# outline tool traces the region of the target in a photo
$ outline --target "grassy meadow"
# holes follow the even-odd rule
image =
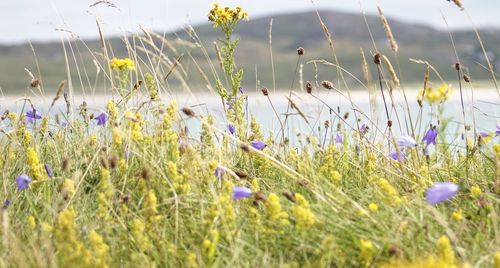
[[[398,35],[393,35],[390,23],[379,8],[379,17],[388,45],[382,54],[376,45],[368,51],[355,49],[360,57],[359,71],[346,70],[337,56],[335,38],[317,13],[317,23],[323,27],[323,44],[330,52],[309,62],[310,72],[301,72],[309,48],[298,47],[288,63],[294,71],[279,76],[290,88],[285,91],[275,91],[272,83],[266,86],[254,81],[259,93],[266,97],[279,131],[270,133],[252,116],[260,111],[247,110],[248,98],[252,97],[242,83],[252,77],[252,70],[240,68],[237,61],[239,42],[233,33],[248,20],[248,14],[240,7],[221,7],[215,3],[207,18],[220,35],[216,42],[205,46],[194,31],[186,33],[191,42],[185,44],[145,30],[143,34],[123,39],[128,55],[116,58],[105,36],[101,35],[99,52],[91,54],[93,64],[77,68],[69,63],[79,55],[69,43],[61,67],[69,74],[53,94],[44,85],[39,71],[27,70],[26,90],[16,109],[2,111],[0,126],[0,166],[2,182],[0,220],[0,267],[489,267],[500,268],[500,120],[493,115],[488,131],[476,129],[472,100],[462,98],[460,112],[453,118],[444,116],[450,94],[473,94],[477,83],[451,49],[449,53],[457,61],[443,71],[424,60],[412,60],[423,72],[418,95],[407,95],[401,75]],[[197,91],[186,76],[188,72],[197,73],[208,92],[220,98],[220,109],[224,115],[223,121],[198,105],[181,105],[168,96],[173,84],[191,95]],[[381,107],[384,116],[378,124],[353,104],[347,113],[341,112],[318,95],[326,90],[350,101],[351,81],[374,97],[369,103]],[[95,110],[90,102],[74,103],[76,86],[90,89],[103,88],[111,95],[104,110]],[[327,118],[311,118],[305,115],[297,101],[302,95],[311,97],[331,115]],[[480,82],[498,92],[495,72],[488,61],[483,75],[490,80]],[[291,143],[291,120],[301,121],[305,127]],[[287,98],[288,105],[285,111],[275,109],[272,98]],[[36,107],[39,97],[51,99],[48,107]],[[455,80],[445,80],[440,71],[455,73]],[[187,50],[180,54],[182,46],[196,46],[196,55]],[[451,121],[461,122],[456,133],[448,127]],[[188,131],[187,124],[200,126],[200,133]],[[395,93],[404,95],[402,103],[395,103]],[[410,110],[409,103],[417,102],[418,110]],[[55,108],[58,104],[66,108],[61,112]],[[197,66],[197,58],[207,63]],[[492,103],[499,105],[500,94]],[[461,1],[453,1],[458,9]]]

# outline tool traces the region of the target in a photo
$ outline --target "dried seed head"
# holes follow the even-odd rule
[[[110,169],[115,169],[117,167],[118,163],[118,159],[116,155],[114,155],[110,157],[109,160],[109,166],[112,168]]]
[[[269,94],[269,90],[265,87],[264,86],[261,90],[264,96],[268,96]]]
[[[470,77],[468,75],[464,74],[463,77],[464,81],[468,83],[470,83]]]
[[[387,124],[389,128],[392,127],[392,123],[393,124],[391,120],[388,120]]]
[[[310,81],[307,81],[306,84],[306,90],[308,94],[311,94],[313,89],[313,87]]]
[[[398,50],[398,46],[397,42],[396,42],[389,24],[387,19],[384,14],[382,10],[379,6],[377,6],[380,17],[381,20],[383,25],[386,36],[389,42],[391,49],[395,52],[399,51]]]
[[[249,144],[247,143],[241,143],[240,146],[241,149],[246,152],[250,152]]]
[[[381,55],[380,53],[376,53],[374,56],[374,62],[377,66],[378,65],[381,63]]]
[[[128,203],[130,199],[130,195],[126,194],[122,196],[121,197],[121,203],[124,204]]]
[[[264,193],[259,191],[260,192],[256,192],[254,195],[255,200],[258,201],[265,201],[267,199]]]
[[[195,113],[191,108],[187,107],[183,107],[182,110],[183,113],[189,117],[194,117],[195,115]]]
[[[300,57],[301,56],[304,54],[304,48],[300,47],[297,49],[297,53]]]
[[[461,68],[460,62],[459,64],[458,62],[454,64],[455,70],[459,71]]]
[[[287,190],[285,191],[281,194],[289,200],[289,201],[294,202],[296,201],[295,198],[294,194],[290,191]]]
[[[148,180],[150,178],[151,174],[150,170],[148,168],[144,167],[141,172],[141,178],[146,179],[144,180]]]
[[[391,245],[388,250],[389,255],[392,256],[400,256],[401,252],[401,251],[397,246],[393,245]]]
[[[328,120],[327,119],[324,123],[325,130],[326,128],[327,130],[330,126],[330,121]]]
[[[325,80],[322,82],[322,86],[327,89],[332,89],[334,88],[332,82]]]
[[[349,112],[346,112],[343,117],[344,119],[348,119],[349,116]]]
[[[35,78],[31,80],[30,86],[34,88],[38,87],[40,84],[40,80]]]
[[[398,78],[395,70],[388,58],[384,55],[382,57],[385,64],[389,73],[390,73],[392,80],[395,86],[399,86],[400,84],[400,82]]]
[[[69,159],[65,158],[64,158],[62,162],[62,169],[63,171],[67,171],[69,167]]]
[[[246,172],[238,170],[234,171],[234,172],[240,179],[244,179],[248,177],[248,174]]]
[[[300,179],[299,181],[298,179],[298,184],[303,187],[304,187],[308,186],[309,182],[305,179]]]
[[[460,10],[464,11],[462,10],[464,10],[463,4],[462,6],[461,0],[452,0],[455,5],[460,8]]]

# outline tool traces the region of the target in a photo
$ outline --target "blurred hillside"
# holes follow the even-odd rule
[[[272,42],[277,88],[290,88],[297,60],[296,50],[299,46],[304,47],[306,52],[302,60],[304,80],[315,80],[315,65],[306,63],[310,60],[321,59],[333,62],[332,53],[315,11],[268,17],[256,18],[240,24],[236,36],[241,40],[237,52],[237,64],[246,70],[244,85],[249,88],[255,88],[257,79],[261,86],[272,87],[272,74],[269,44],[269,32],[270,20],[273,19]],[[419,83],[424,75],[425,66],[411,62],[409,58],[426,60],[433,64],[445,79],[455,81],[457,75],[451,66],[457,61],[450,37],[452,35],[461,61],[474,80],[489,79],[489,72],[480,65],[485,64],[477,37],[473,31],[455,31],[450,33],[421,25],[413,25],[394,20],[389,21],[400,48],[398,58],[402,72],[400,76],[405,83]],[[67,78],[64,49],[61,42],[33,43],[33,50],[29,44],[17,45],[0,45],[0,87],[4,94],[20,93],[25,89],[31,80],[24,70],[26,67],[38,77],[37,61],[39,65],[41,77],[46,91],[55,91],[59,82]],[[396,64],[394,54],[389,50],[382,24],[377,16],[368,16],[330,11],[320,11],[321,17],[331,32],[338,58],[342,66],[357,77],[362,78],[360,47],[364,50],[371,68],[371,73],[375,74],[370,54],[375,51],[374,45]],[[212,79],[210,64],[201,47],[205,48],[216,70],[220,72],[213,42],[222,35],[209,24],[194,26],[195,32],[202,42],[198,43],[186,29],[166,34],[165,39],[172,43],[172,48],[156,39],[154,43],[159,47],[156,56],[161,52],[171,61],[183,54],[181,64],[183,72],[179,72],[181,79],[177,79],[174,75],[168,78],[166,85],[173,89],[178,88],[182,79],[188,81],[192,90],[206,90],[205,83],[199,69],[203,70],[208,78]],[[103,62],[103,53],[99,40],[81,40],[75,39],[65,46],[70,66],[72,82],[76,90],[102,90],[102,81],[106,80],[102,71],[97,75],[95,62]],[[141,72],[149,71],[151,63],[157,60],[153,57],[146,57],[141,48],[145,44],[137,38],[127,37],[128,49],[123,39],[117,38],[106,39],[109,54],[119,57],[130,56],[128,51],[133,47],[144,61],[138,65]],[[480,29],[480,34],[492,61],[500,68],[500,38],[500,29]],[[337,71],[333,66],[317,65],[318,80],[337,80]],[[156,70],[159,75],[164,76],[169,70],[168,65]],[[354,80],[349,78],[349,83],[356,87]],[[187,42],[195,45],[185,46]]]

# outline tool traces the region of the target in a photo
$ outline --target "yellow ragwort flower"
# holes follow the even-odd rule
[[[117,58],[112,58],[110,64],[111,69],[116,70],[135,70],[135,62],[128,58],[119,59]]]

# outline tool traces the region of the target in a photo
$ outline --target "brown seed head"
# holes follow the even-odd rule
[[[457,64],[456,62],[454,66],[457,71],[458,71],[462,68],[461,67],[460,63],[457,62]]]
[[[248,177],[248,174],[246,172],[239,170],[235,170],[237,171],[234,171],[237,176],[241,179],[244,179]]]
[[[301,56],[304,54],[304,48],[300,47],[297,49],[297,53],[300,57]]]
[[[289,201],[294,202],[296,201],[295,198],[294,194],[290,191],[287,190],[285,191],[281,194],[289,200]]]
[[[322,86],[327,89],[332,89],[334,88],[332,82],[325,80],[322,82]]]
[[[325,130],[326,128],[327,130],[330,126],[330,121],[328,120],[327,119],[324,123]]]
[[[250,152],[249,144],[247,143],[241,143],[240,146],[241,149],[246,152]]]
[[[189,117],[194,117],[195,115],[195,113],[191,108],[187,107],[183,107],[182,110],[183,113]]]
[[[254,195],[255,200],[258,201],[265,201],[267,199],[264,193],[259,191],[260,192],[256,192]]]
[[[141,172],[141,178],[146,179],[144,180],[148,180],[150,178],[151,174],[150,170],[148,168],[144,167]]]
[[[463,77],[464,81],[468,83],[470,83],[470,77],[468,75],[464,74]]]
[[[269,90],[265,87],[264,86],[261,90],[264,96],[268,96],[269,94]]]
[[[374,62],[377,66],[378,65],[381,63],[381,55],[380,53],[376,53],[374,56]]]
[[[311,94],[313,89],[313,87],[310,81],[307,81],[306,84],[306,90],[308,94]]]
[[[392,127],[392,122],[390,119],[387,123],[388,127]]]
[[[63,171],[67,171],[69,167],[69,159],[65,158],[64,158],[62,162],[62,169]]]
[[[118,159],[116,155],[112,155],[109,159],[109,167],[110,165],[111,169],[115,169],[117,167],[118,163]]]
[[[40,84],[40,80],[35,78],[31,80],[30,86],[34,88],[39,86]]]
[[[309,182],[305,179],[300,179],[299,181],[298,179],[298,184],[303,187],[304,187],[308,186]]]

